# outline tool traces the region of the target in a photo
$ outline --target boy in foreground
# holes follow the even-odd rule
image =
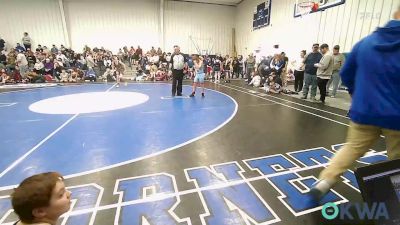
[[[49,172],[35,175],[26,179],[20,184],[18,188],[14,189],[14,193],[12,195],[12,205],[15,212],[18,216],[20,220],[13,225],[24,225],[28,224],[43,225],[56,225],[58,220],[61,215],[69,211],[71,203],[71,193],[66,190],[63,180],[63,177],[59,174],[55,172]]]

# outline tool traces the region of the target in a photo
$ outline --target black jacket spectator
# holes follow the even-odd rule
[[[0,63],[4,65],[6,65],[6,59],[7,61],[6,56],[2,51],[0,54]]]
[[[317,71],[318,68],[314,66],[314,64],[319,63],[322,57],[322,54],[319,52],[313,52],[306,56],[305,63],[305,73],[313,75],[316,75]]]
[[[0,38],[0,51],[3,51],[5,47],[5,41],[4,40]]]

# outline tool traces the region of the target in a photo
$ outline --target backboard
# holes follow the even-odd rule
[[[314,2],[318,3],[319,5],[318,9],[316,11],[312,11],[311,8],[309,13],[313,13],[321,11],[325,11],[327,9],[341,5],[346,3],[346,0],[311,0]],[[299,3],[310,2],[312,2],[309,0],[296,0],[294,6],[294,17],[301,17],[304,13],[300,7],[298,7]]]

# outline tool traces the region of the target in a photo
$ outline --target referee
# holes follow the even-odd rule
[[[184,75],[183,71],[186,61],[187,61],[184,56],[180,51],[180,47],[176,45],[174,47],[174,53],[172,54],[170,62],[172,66],[172,77],[173,75],[172,84],[172,96],[174,97],[175,95],[180,96],[182,96],[182,84]]]

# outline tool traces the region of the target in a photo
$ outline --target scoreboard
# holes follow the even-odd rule
[[[267,1],[262,3],[257,6],[253,15],[253,30],[259,29],[263,27],[268,26],[270,25],[271,7],[271,0],[267,0]]]

